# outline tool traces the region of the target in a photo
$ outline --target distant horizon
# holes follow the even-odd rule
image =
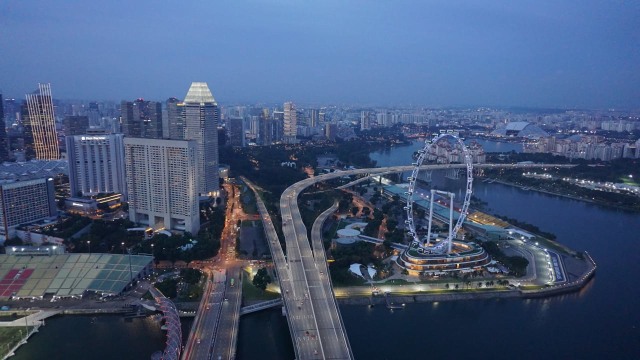
[[[0,2],[0,20],[2,24],[0,88],[14,96],[32,92],[39,82],[51,82],[54,95],[61,99],[152,99],[183,98],[191,81],[205,81],[219,103],[282,102],[289,99],[299,104],[359,104],[363,106],[398,106],[393,104],[438,107],[490,104],[494,107],[518,107],[552,109],[640,109],[640,6],[637,2],[569,1],[511,1],[499,0],[446,2],[431,0],[381,1],[371,2],[362,0],[310,2],[290,0],[254,0],[223,2],[182,1],[179,6],[146,0],[133,4],[120,0],[87,4],[78,0],[11,2]]]
[[[617,112],[629,112],[631,113],[640,112],[640,106],[636,108],[608,108],[562,107],[534,106],[516,105],[489,105],[483,104],[461,105],[457,104],[451,105],[423,105],[401,104],[378,104],[356,103],[326,103],[298,102],[293,99],[285,99],[279,102],[275,101],[226,101],[222,102],[215,98],[219,106],[275,106],[284,104],[284,102],[291,101],[298,107],[306,108],[337,107],[350,107],[368,109],[429,109],[436,110],[440,109],[447,110],[451,109],[470,110],[484,108],[492,110],[507,110],[560,112],[561,111],[594,111]],[[159,99],[140,97],[129,99],[114,100],[112,99],[96,99],[64,98],[55,96],[55,91],[54,84],[52,84],[53,101],[80,102],[86,103],[93,102],[110,102],[118,104],[124,101],[133,101],[141,98],[147,101],[152,101],[165,103],[166,100],[173,97],[183,101],[183,98],[175,96],[170,96],[164,99]],[[12,99],[23,101],[25,97],[8,96],[0,90],[3,100]]]

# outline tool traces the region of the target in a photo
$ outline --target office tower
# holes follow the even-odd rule
[[[201,197],[217,197],[219,193],[218,146],[218,136],[217,127],[220,115],[218,106],[206,82],[193,82],[190,87],[187,93],[182,106],[184,117],[184,140],[193,140],[196,142],[198,151],[198,162],[197,160],[199,182],[198,189]]]
[[[147,101],[143,99],[138,99],[133,102],[122,101],[121,106],[122,130],[125,136],[129,137],[148,138],[162,138],[162,108],[161,103],[157,102]]]
[[[70,136],[86,134],[87,130],[89,127],[89,118],[86,116],[66,116],[63,121],[63,127],[65,132],[65,136]]]
[[[326,113],[324,112],[319,112],[318,117],[318,121],[319,125],[324,125],[326,122]]]
[[[180,100],[174,97],[170,97],[166,102],[166,107],[168,122],[167,120],[168,128],[168,137],[171,139],[175,139],[180,140],[184,139],[184,119],[183,115],[182,106]]]
[[[295,104],[291,102],[284,102],[283,121],[283,139],[285,143],[296,143],[297,127],[297,114]]]
[[[129,207],[129,217],[131,221],[149,226],[155,229],[165,228],[170,230],[187,231],[194,235],[198,233],[200,225],[199,217],[198,180],[199,175],[197,164],[197,145],[196,141],[131,138],[124,137],[126,178]]]
[[[116,193],[123,194],[126,202],[126,185],[124,159],[123,134],[84,135],[67,136],[66,140],[71,196],[89,196],[101,193]]]
[[[244,121],[242,118],[232,117],[227,120],[227,124],[229,141],[229,145],[234,146],[243,147],[245,142],[244,140],[245,132],[244,125]]]
[[[60,154],[55,124],[54,110],[52,100],[50,84],[39,84],[39,89],[31,94],[26,94],[27,105],[26,118],[23,119],[25,148],[28,157],[34,157],[40,160],[55,160],[60,158]]]
[[[17,226],[45,219],[52,218],[57,216],[53,179],[49,178],[40,178],[42,179],[29,180],[0,184],[0,240],[5,240],[15,236],[15,229]]]
[[[4,103],[2,94],[0,94],[0,162],[9,160],[9,149],[6,129],[5,120],[4,107]]]

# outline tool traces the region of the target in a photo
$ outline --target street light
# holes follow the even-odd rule
[[[91,254],[91,249],[90,245],[91,241],[89,240],[87,240],[88,250],[89,248],[89,254]]]
[[[122,248],[122,252],[124,256],[125,246],[125,242],[122,242],[121,244]]]

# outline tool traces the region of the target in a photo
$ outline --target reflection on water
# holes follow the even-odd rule
[[[45,359],[49,360],[88,359],[104,360],[109,359],[129,359],[133,360],[150,359],[151,354],[164,348],[165,337],[158,323],[151,317],[133,319],[127,322],[120,316],[115,315],[93,316],[78,316],[68,315],[48,319],[45,326],[29,340],[28,344],[19,348],[12,360],[22,360]]]

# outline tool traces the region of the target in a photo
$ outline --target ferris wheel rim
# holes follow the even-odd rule
[[[463,225],[467,215],[472,192],[473,174],[473,163],[471,155],[468,149],[462,140],[456,135],[449,133],[443,133],[432,138],[431,140],[427,139],[423,148],[418,151],[418,158],[413,164],[412,174],[409,178],[409,186],[406,193],[407,197],[406,205],[404,208],[407,214],[407,219],[405,222],[407,226],[407,232],[412,238],[410,248],[412,248],[414,244],[423,249],[422,242],[417,234],[413,217],[413,207],[414,203],[413,196],[420,169],[430,148],[444,138],[453,138],[461,148],[463,154],[467,177],[466,178],[466,185],[463,203],[457,222],[448,236],[445,241],[450,244]]]

